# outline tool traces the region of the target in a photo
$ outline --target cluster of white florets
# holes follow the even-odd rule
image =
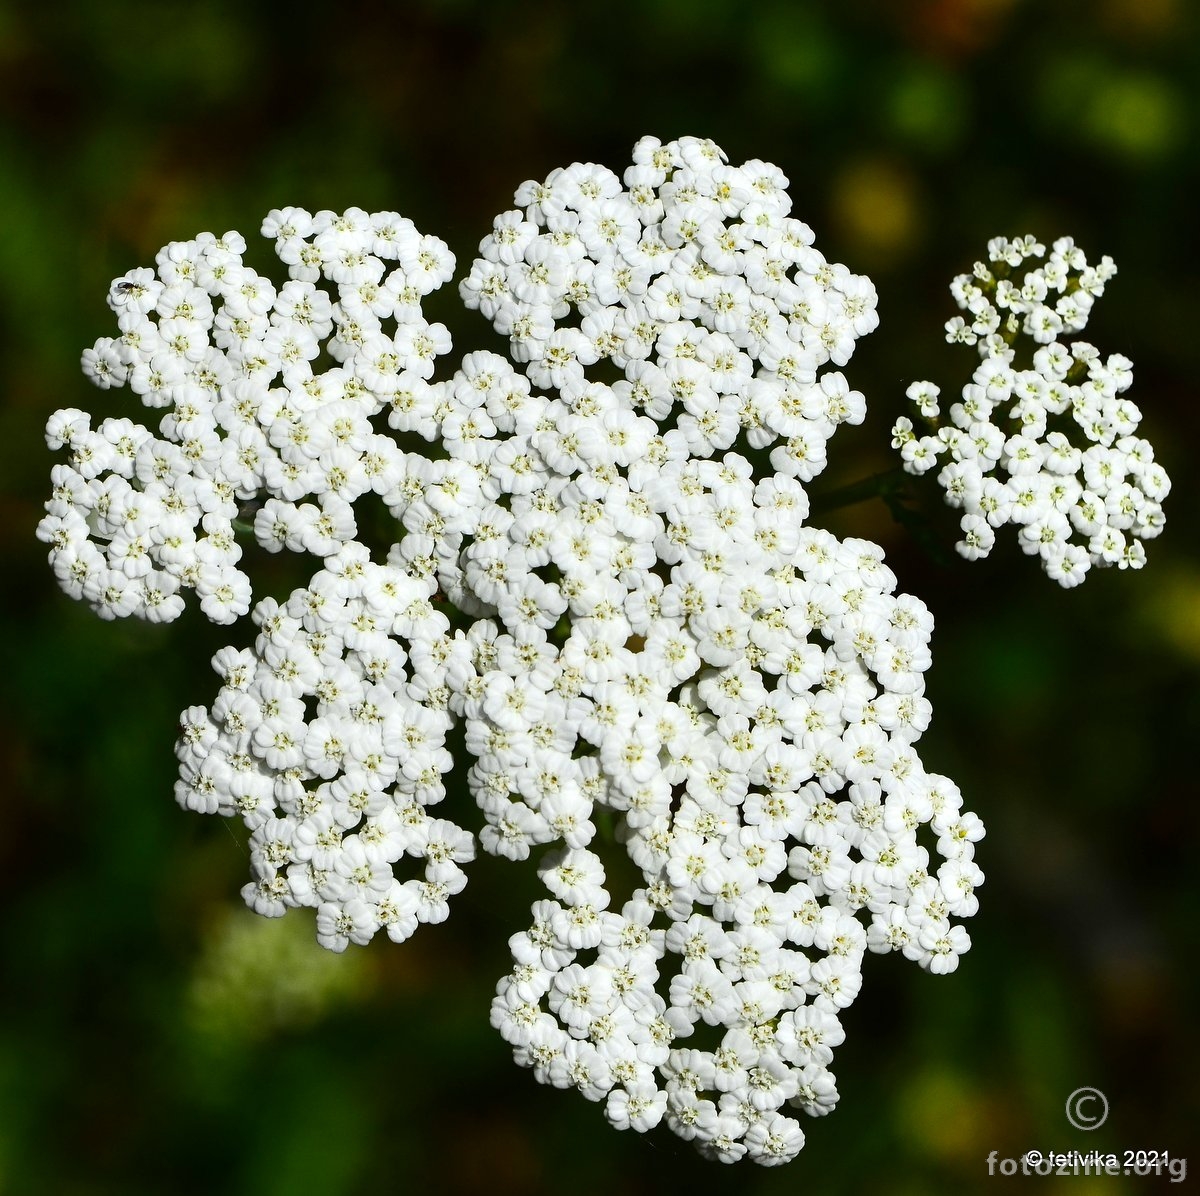
[[[513,359],[472,352],[449,381],[431,380],[449,340],[421,317],[419,299],[449,272],[445,249],[392,214],[274,212],[264,227],[294,278],[279,291],[240,265],[240,238],[202,239],[163,251],[159,279],[140,271],[113,286],[135,336],[99,345],[84,365],[100,383],[128,380],[147,402],[171,407],[160,428],[106,454],[77,412],[56,415],[50,439],[72,449],[41,531],[64,583],[111,615],[131,613],[174,616],[181,586],[195,586],[209,617],[225,622],[247,608],[249,584],[213,602],[212,539],[231,545],[215,566],[233,590],[237,504],[256,504],[253,532],[266,547],[313,551],[323,567],[285,602],[260,601],[254,648],[217,654],[218,698],[184,713],[177,798],[186,808],[242,818],[250,832],[249,906],[268,916],[314,906],[320,943],[335,950],[444,919],[475,850],[536,863],[545,890],[494,1001],[491,1020],[537,1078],[602,1102],[612,1125],[645,1131],[661,1121],[715,1159],[785,1163],[804,1143],[792,1111],[825,1114],[838,1099],[829,1065],[868,950],[900,952],[933,972],[951,971],[970,943],[958,920],[976,912],[978,822],[951,781],[925,770],[913,747],[931,718],[923,680],[933,619],[920,601],[901,594],[878,546],[806,526],[807,492],[837,425],[862,419],[863,401],[835,370],[876,322],[873,286],[817,254],[809,228],[789,217],[785,178],[765,162],[731,168],[711,142],[642,140],[624,177],[579,163],[518,191],[519,209],[499,216],[461,290],[510,339]],[[478,836],[440,813],[456,720],[472,762],[466,780],[483,819]],[[382,563],[357,541],[350,505],[372,488],[396,518],[396,542]],[[386,407],[391,428],[437,444],[438,460],[403,451],[369,422]],[[611,891],[602,853],[624,851],[637,878],[625,898]],[[321,339],[337,366],[314,374]]]
[[[248,828],[252,880],[242,891],[248,905],[263,916],[278,916],[295,907],[315,907],[320,944],[340,952],[351,942],[365,944],[380,928],[400,943],[422,922],[441,922],[448,914],[448,899],[467,883],[459,864],[474,857],[474,837],[448,820],[431,818],[427,810],[445,797],[443,778],[453,764],[444,739],[451,726],[441,649],[449,622],[431,603],[436,584],[394,564],[375,564],[357,543],[329,557],[307,588],[294,592],[283,607],[271,599],[258,603],[253,617],[260,630],[253,650],[223,649],[213,661],[224,683],[210,711],[193,706],[182,717],[176,798],[187,810],[241,817]],[[399,879],[394,868],[406,855],[423,862],[423,875]]]
[[[971,858],[982,828],[950,781],[925,772],[912,746],[930,718],[922,687],[931,619],[919,601],[892,595],[894,581],[875,545],[801,528],[793,546],[766,551],[752,532],[726,531],[704,550],[688,545],[666,583],[617,587],[595,613],[574,618],[565,644],[526,680],[502,683],[467,708],[469,735],[485,753],[470,774],[502,848],[555,837],[563,843],[538,869],[552,898],[538,905],[531,930],[510,940],[516,964],[493,1004],[493,1022],[539,1079],[602,1101],[613,1125],[644,1130],[662,1120],[714,1158],[778,1163],[793,1157],[804,1138],[786,1109],[825,1114],[838,1097],[829,1064],[842,1033],[837,1014],[858,995],[864,951],[899,950],[935,972],[952,970],[970,940],[953,918],[974,914],[981,873]],[[611,811],[642,881],[618,914],[611,911],[602,860],[590,848],[597,808]],[[740,496],[763,528],[786,525],[768,480]],[[716,494],[732,505],[739,489],[729,459],[687,467],[701,478],[709,464]],[[937,863],[917,836],[927,827]]]
[[[163,410],[156,432],[127,418],[105,420],[94,430],[85,411],[57,411],[46,428],[49,447],[68,449],[68,462],[53,469],[54,494],[37,534],[51,546],[51,563],[62,587],[106,618],[135,615],[156,621],[174,620],[184,609],[182,590],[194,589],[209,620],[229,624],[248,611],[252,594],[234,524],[252,520],[254,536],[265,547],[330,555],[356,536],[353,502],[368,492],[388,496],[404,478],[404,456],[392,438],[374,431],[371,418],[390,404],[404,408],[422,401],[437,357],[451,347],[446,329],[422,318],[420,300],[452,276],[455,261],[442,241],[423,235],[397,213],[309,213],[294,208],[273,212],[264,225],[291,279],[280,287],[242,263],[245,241],[237,232],[169,244],[157,256],[157,271],[138,269],[113,282],[108,298],[122,334],[101,339],[82,356],[85,376],[102,388],[129,386],[147,408]]]
[[[929,432],[919,437],[907,416],[895,424],[893,442],[910,474],[922,474],[941,465],[937,479],[950,505],[963,511],[958,551],[970,561],[988,555],[995,542],[994,529],[1006,523],[1017,524],[1022,550],[1039,556],[1046,574],[1067,587],[1081,583],[1090,567],[1140,568],[1146,559],[1142,541],[1158,536],[1165,522],[1161,505],[1171,482],[1147,441],[1135,435],[1142,413],[1123,395],[1132,382],[1132,362],[1120,354],[1104,358],[1092,344],[1060,340],[1084,329],[1091,307],[1117,269],[1107,256],[1093,267],[1069,237],[1057,240],[1044,264],[1015,275],[1029,260],[1045,256],[1045,248],[1029,236],[1013,241],[1001,238],[988,243],[989,261],[953,281],[952,294],[971,320],[959,316],[947,323],[947,340],[976,346],[982,362],[941,424],[937,386],[919,381],[907,390]],[[1024,336],[1036,345],[1030,361],[1018,362],[1018,339]]]
[[[512,355],[536,386],[557,388],[570,400],[595,364],[609,362],[622,375],[612,390],[621,408],[675,425],[691,455],[705,457],[730,448],[742,435],[748,448],[759,449],[783,440],[771,454],[771,466],[780,474],[808,481],[824,467],[826,442],[841,422],[861,423],[866,405],[836,371],[817,377],[822,365],[847,363],[856,339],[877,327],[876,292],[870,280],[829,262],[813,248],[812,229],[790,216],[787,180],[777,167],[757,160],[732,167],[711,141],[639,142],[623,180],[605,167],[585,163],[554,171],[543,183],[526,182],[515,195],[520,208],[500,215],[460,291],[467,306],[478,307],[510,341]]]
[[[828,1064],[841,1032],[836,1014],[858,994],[864,950],[899,950],[935,971],[950,971],[970,940],[952,918],[973,914],[981,875],[971,856],[982,828],[946,778],[927,775],[911,747],[930,718],[922,687],[932,620],[920,602],[901,596],[877,546],[806,528],[806,482],[822,469],[826,442],[840,422],[862,418],[861,398],[820,367],[847,359],[857,330],[874,326],[874,290],[817,255],[808,230],[788,219],[783,178],[761,162],[730,169],[708,143],[641,144],[623,183],[602,167],[577,165],[517,192],[526,209],[501,215],[462,289],[509,337],[533,390],[486,482],[482,528],[463,549],[460,606],[500,620],[478,624],[452,684],[474,762],[468,778],[485,817],[484,848],[518,859],[543,842],[558,845],[538,868],[550,896],[536,907],[534,927],[511,940],[516,965],[493,1003],[493,1022],[539,1079],[603,1101],[612,1124],[644,1130],[661,1121],[714,1157],[774,1163],[793,1158],[804,1136],[783,1108],[826,1113],[837,1097]],[[606,811],[642,881],[617,915],[594,842],[598,811]],[[469,363],[480,392],[518,393],[506,362],[479,354]],[[488,664],[506,638],[528,662],[520,673]],[[764,473],[736,450],[741,436],[748,451],[776,446]],[[593,377],[606,358],[622,372],[612,385]],[[916,837],[927,826],[939,865]]]

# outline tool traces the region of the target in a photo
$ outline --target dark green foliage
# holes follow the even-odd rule
[[[0,336],[5,336],[3,692],[4,1017],[0,1018],[0,1192],[65,1196],[329,1196],[365,1192],[665,1192],[703,1183],[705,1191],[858,1193],[989,1192],[988,1151],[1153,1148],[1196,1152],[1196,744],[1200,611],[1196,468],[1196,157],[1186,141],[1200,111],[1198,10],[1184,0],[891,0],[506,4],[498,0],[257,4],[73,0],[0,6]],[[1111,253],[1121,270],[1093,315],[1087,337],[1133,359],[1144,432],[1177,484],[1145,574],[1093,573],[1079,591],[1062,592],[1005,537],[988,562],[935,564],[876,500],[822,516],[833,531],[879,539],[902,582],[934,610],[933,725],[921,745],[927,767],[953,775],[990,832],[976,855],[988,877],[961,970],[939,979],[894,958],[871,957],[834,1066],[843,1102],[781,1174],[705,1164],[670,1136],[615,1135],[580,1097],[536,1086],[486,1023],[491,991],[535,891],[526,869],[481,859],[446,925],[333,962],[309,942],[310,926],[256,922],[239,907],[246,860],[239,833],[179,811],[171,799],[175,713],[216,693],[208,656],[251,629],[214,630],[193,611],[171,628],[103,624],[57,593],[34,534],[51,468],[40,427],[60,405],[134,414],[127,392],[91,392],[76,370],[80,349],[114,330],[103,297],[109,281],[174,239],[235,227],[253,239],[267,209],[279,206],[394,208],[448,240],[463,264],[521,181],[578,159],[620,167],[642,133],[711,135],[733,158],[777,161],[822,252],[877,281],[882,322],[845,371],[869,401],[866,425],[837,435],[822,490],[889,468],[888,429],[916,377],[957,387],[972,355],[940,343],[950,281],[997,234],[1074,235],[1092,258]],[[1062,1111],[1068,1093],[1088,1083],[1109,1095],[1110,1121],[1091,1136],[1070,1130]],[[499,345],[449,290],[432,305],[462,345]],[[943,546],[956,529],[916,493]],[[282,573],[258,592],[284,592],[294,579]],[[1135,1180],[1107,1179],[1106,1192],[1134,1191]]]

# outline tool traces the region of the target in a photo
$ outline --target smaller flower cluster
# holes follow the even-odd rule
[[[292,279],[280,288],[242,263],[245,241],[237,232],[170,243],[157,256],[157,271],[137,269],[114,282],[108,295],[122,335],[101,339],[83,355],[83,373],[100,388],[128,386],[148,408],[164,410],[156,432],[128,419],[108,418],[93,430],[87,413],[73,408],[56,412],[47,427],[47,444],[70,454],[52,473],[53,493],[37,535],[51,546],[51,563],[62,587],[107,618],[135,615],[155,621],[174,620],[185,608],[181,590],[194,589],[209,620],[229,624],[249,610],[252,585],[240,567],[235,522],[249,519],[262,546],[327,556],[356,537],[353,502],[366,493],[387,494],[401,478],[403,455],[392,438],[375,432],[370,420],[387,405],[408,408],[427,388],[436,357],[451,348],[445,327],[423,320],[420,300],[451,277],[455,260],[440,240],[422,235],[398,214],[289,210],[272,212],[263,225]],[[336,364],[316,370],[323,352]]]
[[[951,293],[971,318],[957,317],[947,324],[947,340],[977,347],[981,363],[942,423],[937,386],[916,382],[907,392],[929,432],[918,436],[911,419],[902,416],[893,429],[893,442],[909,473],[922,474],[941,466],[937,479],[948,504],[963,511],[958,552],[971,561],[987,555],[995,544],[994,529],[1008,522],[1018,525],[1021,549],[1040,558],[1047,575],[1067,587],[1079,584],[1091,567],[1141,568],[1146,558],[1142,541],[1158,536],[1165,522],[1161,504],[1171,485],[1149,442],[1135,435],[1142,413],[1124,394],[1132,382],[1132,363],[1120,354],[1104,358],[1094,346],[1078,340],[1068,345],[1058,338],[1083,330],[1091,308],[1116,270],[1109,257],[1092,267],[1070,238],[1057,240],[1044,264],[1031,268],[1025,263],[1045,257],[1045,248],[1030,237],[989,242],[989,262],[954,280]],[[1018,343],[1023,335],[1035,344],[1030,361],[1018,361]]]
[[[453,721],[446,708],[443,643],[449,622],[430,602],[436,585],[393,565],[372,564],[362,546],[352,543],[330,558],[305,589],[295,591],[283,607],[270,598],[257,604],[253,617],[260,630],[253,649],[224,648],[212,661],[224,683],[210,711],[196,706],[184,712],[177,752],[181,767],[175,797],[187,810],[241,817],[250,832],[251,880],[242,895],[254,911],[274,918],[295,907],[316,907],[318,940],[333,951],[368,941],[380,928],[399,943],[424,922],[441,922],[448,914],[448,900],[467,883],[460,864],[474,857],[474,837],[447,819],[432,818],[427,810],[445,797],[443,777],[452,763],[444,738]],[[400,880],[393,868],[407,855],[423,863],[423,875]]]

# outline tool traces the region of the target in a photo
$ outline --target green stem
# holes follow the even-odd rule
[[[892,469],[872,475],[860,480],[814,496],[810,504],[811,513],[818,514],[852,505],[877,497],[883,497],[890,507],[890,501],[908,482],[909,476],[900,466]]]
[[[848,506],[877,497],[883,501],[895,522],[905,528],[936,564],[946,567],[951,563],[951,559],[925,514],[910,504],[914,497],[911,484],[914,479],[900,466],[815,496],[811,503],[811,513],[818,514]]]

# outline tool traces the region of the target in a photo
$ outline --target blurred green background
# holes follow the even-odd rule
[[[1196,1009],[1200,556],[1196,533],[1197,155],[1200,114],[1200,7],[1188,0],[757,0],[648,0],[589,5],[481,0],[262,3],[0,2],[0,327],[7,372],[0,415],[4,545],[1,771],[8,796],[0,844],[5,974],[0,1003],[0,1193],[76,1196],[402,1192],[634,1193],[679,1190],[904,1194],[1021,1185],[986,1174],[989,1151],[1161,1149],[1199,1161]],[[887,466],[888,429],[914,377],[960,385],[972,357],[940,342],[950,281],[997,234],[1074,235],[1093,258],[1109,252],[1121,269],[1089,324],[1089,340],[1133,358],[1144,429],[1177,484],[1144,574],[1094,573],[1073,593],[1050,584],[1007,536],[987,563],[932,563],[874,502],[829,516],[828,527],[882,541],[903,584],[934,609],[933,725],[920,746],[928,768],[953,775],[990,830],[977,855],[987,875],[970,951],[956,975],[934,978],[895,957],[871,957],[834,1066],[843,1100],[781,1172],[705,1164],[669,1135],[616,1135],[581,1097],[538,1087],[486,1023],[489,998],[533,892],[524,871],[482,859],[447,924],[337,958],[317,949],[305,913],[267,923],[240,908],[246,852],[222,824],[181,812],[171,799],[175,713],[216,693],[206,658],[247,629],[212,630],[191,612],[171,628],[103,624],[58,593],[33,533],[49,483],[41,426],[59,405],[121,412],[122,395],[92,391],[77,372],[80,349],[112,331],[106,285],[170,240],[235,227],[252,237],[271,206],[395,208],[449,241],[463,263],[520,182],[579,159],[621,167],[642,134],[711,136],[738,162],[755,156],[779,163],[822,252],[877,281],[882,323],[846,371],[870,401],[867,425],[838,434],[827,485]],[[1062,1105],[1083,1084],[1106,1092],[1111,1116],[1091,1135],[1070,1129]],[[1039,1180],[1042,1190],[1139,1192],[1146,1179]],[[474,318],[455,314],[449,287],[441,309],[460,343],[488,343]],[[934,519],[949,546],[955,529],[944,511]]]

